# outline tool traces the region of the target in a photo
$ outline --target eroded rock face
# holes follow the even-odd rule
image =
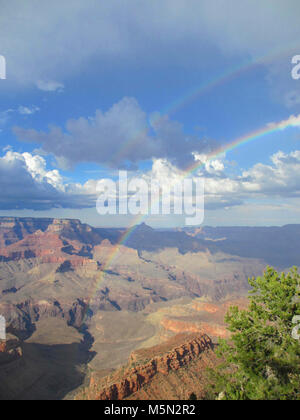
[[[74,243],[68,242],[61,237],[56,233],[49,231],[44,232],[40,231],[37,231],[33,234],[27,235],[25,239],[1,249],[0,250],[0,261],[5,262],[37,258],[39,259],[40,263],[45,263],[62,264],[68,260],[73,268],[88,265],[97,269],[97,263],[86,256],[80,255],[84,246],[78,242]]]
[[[212,352],[213,348],[211,339],[206,335],[186,335],[185,334],[175,336],[167,343],[148,349],[139,350],[132,353],[127,366],[108,377],[104,379],[98,380],[96,375],[92,375],[89,388],[88,388],[78,395],[77,399],[102,400],[121,400],[128,397],[142,389],[146,385],[150,383],[157,375],[162,375],[167,376],[171,372],[176,372],[202,357],[202,355],[214,357]]]
[[[42,263],[63,263],[66,258],[66,255],[70,255],[74,266],[88,264],[87,260],[91,259],[91,248],[99,243],[103,240],[96,230],[87,225],[83,224],[78,220],[60,219],[38,219],[0,218],[0,261],[17,261],[23,259],[40,258]]]
[[[10,245],[19,241],[25,238],[26,236],[31,234],[38,230],[46,231],[48,227],[53,221],[53,219],[46,218],[44,219],[26,218],[2,217],[0,217],[0,248]]]
[[[7,340],[0,340],[0,366],[1,366],[14,361],[21,358],[22,356],[22,349],[21,344],[18,338],[15,336],[11,334],[7,334],[6,339]]]
[[[78,299],[73,302],[61,301],[61,302],[51,299],[47,300],[41,300],[37,301],[33,300],[28,300],[17,305],[6,303],[0,303],[0,312],[5,318],[11,330],[18,332],[20,335],[25,337],[34,331],[34,324],[41,319],[54,318],[64,319],[69,326],[80,327],[84,319],[88,307],[87,302]]]

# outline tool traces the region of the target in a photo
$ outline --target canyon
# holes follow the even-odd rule
[[[9,392],[0,389],[0,398],[33,397],[47,397],[55,399],[73,398],[80,394],[80,386],[92,383],[100,378],[110,378],[103,388],[101,396],[129,398],[154,395],[161,397],[155,384],[162,380],[168,390],[166,377],[176,379],[186,370],[196,377],[204,366],[204,359],[209,364],[212,358],[188,357],[188,363],[174,362],[178,369],[172,369],[165,374],[155,355],[156,366],[147,383],[141,379],[138,372],[132,371],[133,357],[144,349],[158,348],[169,342],[165,355],[177,348],[173,339],[179,343],[183,334],[188,344],[187,334],[201,341],[203,337],[214,346],[218,339],[230,337],[223,319],[230,305],[246,308],[249,288],[248,277],[260,275],[269,263],[282,270],[300,264],[296,250],[300,237],[299,226],[276,228],[208,228],[156,230],[144,224],[135,227],[125,239],[126,229],[95,228],[74,219],[45,219],[2,217],[0,221],[0,315],[5,317],[9,334],[20,342],[23,389],[16,383],[17,369],[8,364],[0,374],[11,372]],[[39,369],[35,368],[30,351],[35,355],[37,367],[48,373],[52,387],[50,393],[48,380],[41,381],[39,387],[33,387],[31,383],[39,383]],[[62,379],[62,357],[70,357],[66,369],[71,381]],[[47,364],[52,357],[57,367],[58,384],[51,374],[51,366]],[[193,388],[186,375],[187,387],[186,394],[180,394],[181,399]],[[273,243],[266,251],[265,237]],[[148,371],[146,360],[138,364]],[[110,388],[107,383],[117,384],[117,388]],[[120,375],[120,368],[127,372],[125,376]],[[66,341],[66,337],[73,337],[74,342]],[[171,398],[179,395],[168,391]],[[292,243],[295,251],[289,253]]]

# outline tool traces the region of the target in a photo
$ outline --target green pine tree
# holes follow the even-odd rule
[[[252,288],[249,299],[250,303],[247,310],[240,310],[236,307],[230,308],[225,319],[232,336],[229,341],[221,340],[217,353],[223,361],[216,370],[210,372],[212,382],[209,393],[211,398],[230,400],[300,400],[300,341],[292,337],[292,332],[295,327],[293,320],[296,315],[300,315],[300,277],[295,267],[287,274],[280,274],[268,266],[263,277],[248,279]]]

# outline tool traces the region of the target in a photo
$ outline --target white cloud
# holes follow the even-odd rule
[[[300,114],[298,115],[291,115],[288,119],[278,122],[273,122],[268,124],[268,127],[271,129],[275,129],[277,128],[283,130],[287,128],[288,127],[300,127]]]
[[[300,196],[300,151],[297,150],[290,153],[284,153],[280,151],[271,156],[271,163],[270,165],[258,163],[247,171],[244,171],[241,178],[243,187],[246,192],[253,192],[265,195],[266,196],[279,196],[283,197],[288,196],[292,197],[296,196]]]
[[[213,162],[212,166],[208,166],[208,158],[201,155],[203,160],[207,161],[207,167],[211,170],[214,165],[217,169],[213,175],[213,171],[206,171],[205,167],[193,173],[188,173],[180,170],[165,159],[159,159],[153,161],[152,169],[148,172],[144,174],[133,174],[131,175],[145,180],[150,186],[151,182],[156,183],[165,187],[164,196],[169,195],[176,201],[178,198],[181,203],[181,196],[176,195],[176,192],[172,189],[177,185],[182,185],[183,179],[188,178],[194,181],[200,177],[205,180],[205,205],[206,209],[215,209],[236,206],[242,204],[241,193],[241,182],[238,180],[233,180],[229,178],[221,177],[218,168],[224,167],[222,161],[215,159]],[[186,196],[187,199],[190,198],[192,203],[193,196],[191,195],[190,197]]]
[[[225,168],[224,162],[220,159],[217,158],[213,159],[209,158],[207,155],[203,154],[199,154],[195,153],[194,156],[196,162],[199,162],[199,165],[202,164],[204,169],[208,174],[215,175],[219,174],[220,175],[222,174]],[[225,159],[225,155],[224,153],[224,157]]]
[[[30,115],[34,114],[40,110],[40,108],[36,106],[29,107],[27,106],[19,106],[18,110],[19,114],[24,115]]]
[[[47,81],[39,80],[36,84],[39,90],[47,92],[62,92],[64,89],[64,84],[56,81]]]
[[[277,207],[284,206],[292,200],[300,198],[300,150],[289,153],[284,153],[280,151],[271,156],[269,164],[258,163],[238,176],[232,177],[226,175],[227,163],[217,158],[207,172],[204,167],[189,176],[193,179],[201,175],[205,180],[205,202],[206,210],[228,209],[239,206],[245,208],[246,204],[252,201],[266,205],[273,205],[278,202]],[[39,210],[49,210],[58,208],[73,209],[91,208],[95,206],[97,195],[97,185],[100,180],[92,179],[83,184],[66,182],[57,169],[49,170],[45,160],[42,156],[25,153],[19,153],[8,150],[0,160],[0,186],[1,190],[0,205],[0,210],[26,209]],[[132,172],[129,176],[129,180],[133,178],[143,179],[149,184],[156,181],[161,185],[172,187],[182,180],[186,174],[165,159],[154,159],[152,169],[146,173],[138,172]],[[209,161],[202,155],[202,160]],[[220,177],[220,170],[225,167]],[[211,168],[215,168],[214,172]]]
[[[2,157],[0,157],[0,187],[1,191],[0,202],[0,210],[26,209],[37,210],[49,210],[55,208],[86,208],[94,206],[95,196],[90,195],[82,186],[74,184],[65,184],[58,170],[47,171],[46,162],[41,156],[35,156],[29,153],[18,153],[10,150]]]
[[[266,200],[281,199],[281,204],[284,205],[286,199],[300,197],[300,151],[297,150],[290,153],[284,153],[280,151],[270,157],[270,164],[258,163],[246,171],[243,171],[240,176],[232,177],[226,176],[226,166],[222,160],[214,159],[209,162],[208,157],[202,154],[197,160],[202,162],[206,162],[204,166],[195,173],[188,175],[193,179],[199,176],[205,179],[205,204],[207,209],[229,208],[235,206],[239,206],[250,200]],[[181,181],[185,174],[165,160],[160,159],[153,162],[152,170],[142,176],[146,181],[154,180],[170,187]]]
[[[44,181],[52,185],[55,189],[60,191],[65,192],[65,187],[63,184],[63,179],[58,170],[47,171],[46,167],[46,163],[45,159],[40,156],[36,155],[34,156],[29,153],[23,153],[22,156],[23,157],[28,171],[34,180],[40,183],[44,182]]]

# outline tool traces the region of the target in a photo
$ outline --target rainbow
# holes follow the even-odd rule
[[[173,114],[205,93],[234,79],[246,72],[272,62],[271,61],[284,55],[293,55],[298,48],[298,43],[288,49],[275,50],[267,55],[261,56],[254,59],[250,59],[242,63],[215,77],[208,80],[189,91],[170,104],[159,113],[153,120],[160,118],[160,115],[169,115]],[[181,174],[183,178],[188,176],[200,170],[209,162],[220,157],[229,152],[250,142],[290,127],[300,126],[300,116],[282,122],[270,124],[256,130],[236,139],[228,144],[219,148],[208,155],[205,162],[196,162]],[[93,293],[91,295],[88,305],[89,306],[97,292],[101,283],[105,276],[105,271],[107,271],[119,254],[121,247],[125,245],[140,223],[146,219],[147,215],[138,216],[131,224],[121,237],[118,243],[113,247],[109,256],[106,261],[100,276],[96,281]],[[121,158],[125,151],[134,146],[138,143],[141,132],[128,141],[124,143],[117,153],[117,158]]]
[[[238,138],[208,155],[205,162],[196,162],[180,175],[184,178],[197,172],[202,168],[210,161],[214,160],[235,149],[258,139],[263,138],[271,134],[285,130],[289,128],[300,127],[300,116],[291,116],[288,120],[267,124],[267,125]],[[126,245],[127,241],[135,231],[141,222],[142,223],[149,215],[139,215],[121,237],[118,243],[113,247],[109,256],[107,259],[99,277],[96,282],[94,289],[88,304],[89,307],[101,283],[105,276],[105,271],[107,271],[117,257],[122,246]]]
[[[262,55],[255,58],[246,60],[241,63],[214,77],[209,79],[193,88],[169,104],[153,117],[152,124],[162,116],[160,115],[166,115],[170,116],[189,104],[205,93],[213,89],[239,77],[247,72],[265,65],[271,64],[273,61],[283,56],[291,56],[296,52],[298,52],[299,45],[298,43],[288,49],[284,48],[280,49],[274,49],[270,54],[270,52],[266,55]],[[146,131],[145,129],[140,131],[128,141],[124,142],[122,146],[117,153],[116,157],[117,157],[116,161],[122,158],[124,154],[128,149],[133,148],[138,144],[140,137]]]
[[[249,143],[254,140],[265,137],[271,134],[282,131],[289,128],[300,127],[300,115],[296,116],[293,116],[286,120],[275,123],[271,123],[236,139],[230,143],[220,148],[209,155],[207,161],[211,161],[237,148]],[[188,176],[198,170],[202,167],[205,166],[206,162],[200,164],[197,162],[184,172],[184,177]]]

